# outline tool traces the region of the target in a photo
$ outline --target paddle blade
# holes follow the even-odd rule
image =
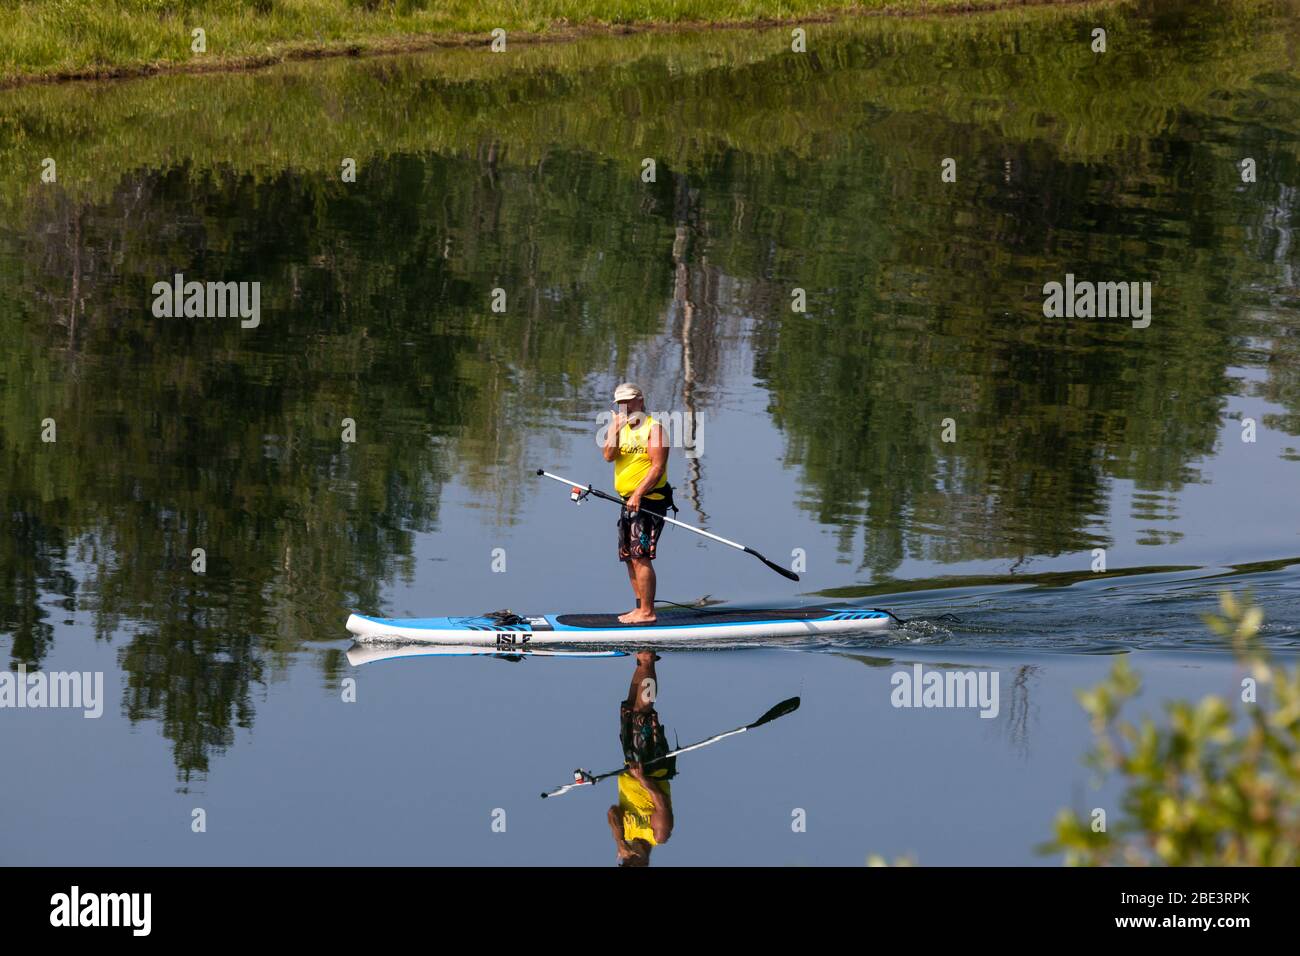
[[[795,696],[780,702],[772,707],[759,718],[747,727],[751,729],[785,716],[798,709],[801,702],[800,697]]]
[[[764,559],[765,563],[774,570],[791,581],[797,582],[801,579],[798,574],[790,570]]]
[[[756,557],[772,570],[792,581],[798,582],[800,579],[798,574],[775,563],[751,548],[747,547],[743,549],[748,553]]]

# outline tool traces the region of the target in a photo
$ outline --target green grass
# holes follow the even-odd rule
[[[45,157],[57,157],[59,190],[84,201],[107,202],[125,170],[185,165],[200,171],[223,167],[257,179],[287,167],[336,179],[339,157],[351,156],[363,164],[392,153],[471,154],[486,138],[508,139],[511,164],[539,163],[551,148],[582,150],[634,169],[644,156],[657,156],[678,169],[706,176],[713,155],[733,149],[755,156],[813,157],[848,148],[843,138],[862,125],[862,103],[901,117],[939,117],[954,123],[978,122],[1009,142],[1044,145],[1074,162],[1114,162],[1121,151],[1136,168],[1156,168],[1163,160],[1134,145],[1158,140],[1183,111],[1207,112],[1230,126],[1254,77],[1286,73],[1297,30],[1261,34],[1257,26],[1272,4],[1234,1],[1214,7],[1212,41],[1194,48],[1157,39],[1118,6],[1019,7],[977,17],[845,18],[810,31],[815,49],[860,51],[833,70],[816,70],[808,58],[785,55],[783,31],[739,30],[592,36],[578,42],[523,45],[510,56],[489,55],[479,48],[448,49],[437,55],[288,64],[274,71],[157,77],[149,82],[98,84],[34,84],[0,93],[0,170],[0,220],[45,189],[36,173]],[[1086,42],[1061,45],[1060,36],[1083,36],[1099,24],[1133,51],[1096,68]],[[1260,128],[1289,129],[1298,99],[1279,84],[1273,105],[1253,118]],[[760,81],[789,71],[808,82],[792,100],[782,83]],[[946,85],[937,96],[929,72],[917,67],[944,58]],[[996,56],[1016,36],[1019,55]],[[904,140],[890,149],[926,149]],[[1226,164],[1235,147],[1224,141]]]
[[[131,73],[157,69],[197,69],[233,67],[321,53],[407,49],[437,43],[486,43],[492,30],[500,27],[517,38],[558,37],[621,25],[660,26],[689,23],[741,23],[777,19],[808,19],[845,12],[937,12],[1021,5],[1022,0],[527,0],[0,0],[0,84],[32,79]],[[206,53],[191,52],[191,32],[197,27],[206,31]]]

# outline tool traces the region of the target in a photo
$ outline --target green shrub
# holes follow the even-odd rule
[[[1119,717],[1123,706],[1139,691],[1139,678],[1122,658],[1105,681],[1078,696],[1092,719],[1097,744],[1088,759],[1101,773],[1116,775],[1124,781],[1119,822],[1096,833],[1090,820],[1064,809],[1056,821],[1056,840],[1043,849],[1064,853],[1068,865],[1216,865],[1293,866],[1300,862],[1300,666],[1290,670],[1273,663],[1256,641],[1263,614],[1257,608],[1226,593],[1221,596],[1222,615],[1207,615],[1208,626],[1228,639],[1258,693],[1252,701],[1244,678],[1239,708],[1216,694],[1195,702],[1168,702],[1162,726],[1147,717],[1136,725]]]

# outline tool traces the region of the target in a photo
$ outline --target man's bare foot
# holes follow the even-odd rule
[[[649,624],[653,623],[657,620],[657,616],[652,612],[643,611],[639,608],[619,616],[619,620],[623,623],[630,624]]]

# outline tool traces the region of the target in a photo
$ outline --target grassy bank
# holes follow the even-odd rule
[[[974,11],[1025,5],[1023,0],[500,0],[0,0],[0,14],[7,25],[0,35],[0,86],[28,81],[133,75],[161,71],[230,69],[319,56],[392,52],[441,46],[486,44],[493,29],[505,29],[509,42],[535,42],[603,32],[815,20],[845,14],[899,14]],[[194,30],[204,30],[206,51],[192,51]],[[1044,4],[1069,0],[1038,0]]]
[[[483,141],[509,139],[509,162],[521,168],[540,162],[552,148],[583,150],[632,169],[650,154],[694,175],[706,173],[714,156],[730,149],[761,157],[809,157],[848,148],[844,138],[863,126],[861,102],[902,117],[880,132],[898,150],[915,148],[895,128],[910,117],[987,125],[1003,142],[1042,146],[1074,162],[1112,162],[1122,150],[1136,169],[1157,168],[1163,159],[1149,148],[1182,112],[1207,112],[1234,124],[1235,103],[1256,76],[1285,72],[1300,35],[1294,30],[1261,33],[1256,24],[1275,4],[1231,2],[1204,7],[1207,42],[1196,49],[1158,40],[1120,6],[1019,8],[976,17],[846,18],[816,27],[816,43],[836,69],[820,69],[807,57],[785,56],[780,37],[762,29],[643,34],[524,46],[508,57],[463,47],[432,56],[288,64],[275,71],[163,76],[154,82],[105,84],[88,97],[84,84],[36,84],[5,92],[0,113],[0,169],[36,171],[45,157],[59,157],[59,188],[83,201],[105,202],[128,169],[187,165],[197,170],[227,168],[258,179],[286,168],[335,179],[341,155],[364,163],[393,153],[475,155]],[[1083,35],[1095,24],[1125,38],[1140,55],[1117,55],[1101,70],[1084,42],[1062,47],[1055,38]],[[43,187],[35,173],[0,178],[0,208],[37,194]],[[1297,100],[1280,88],[1273,108],[1255,118],[1262,128],[1286,125]],[[947,86],[938,96],[923,65],[943,57]],[[1014,35],[1019,54],[997,56]],[[799,80],[798,95],[792,95],[780,77]]]

